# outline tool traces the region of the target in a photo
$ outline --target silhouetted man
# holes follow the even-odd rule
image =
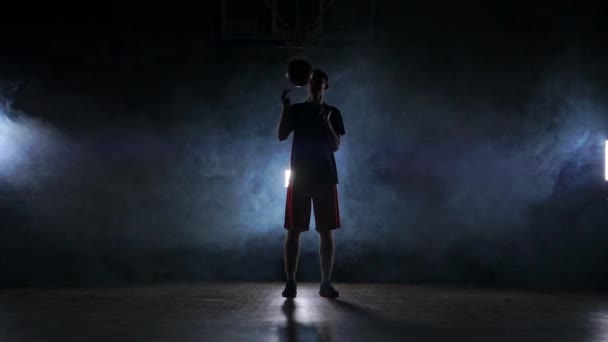
[[[334,258],[334,249],[333,230],[340,227],[337,186],[338,176],[334,154],[340,146],[340,136],[345,134],[341,112],[335,107],[329,105],[324,102],[324,93],[329,85],[328,76],[322,70],[314,69],[308,85],[308,99],[304,102],[291,105],[287,95],[290,90],[285,88],[281,96],[283,107],[278,126],[278,140],[285,141],[291,132],[294,131],[290,162],[291,174],[287,190],[284,228],[288,230],[284,247],[284,258],[287,281],[282,297],[295,297],[297,292],[295,277],[298,262],[300,233],[309,230],[311,210],[311,200],[314,211],[316,231],[319,233],[320,243],[319,253],[322,278],[319,294],[324,297],[339,297],[339,292],[331,285],[331,275]]]

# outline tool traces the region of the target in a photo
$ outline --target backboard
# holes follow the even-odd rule
[[[221,6],[220,35],[223,42],[237,44],[241,43],[267,45],[279,48],[298,49],[303,49],[371,41],[374,33],[375,0],[221,0]]]

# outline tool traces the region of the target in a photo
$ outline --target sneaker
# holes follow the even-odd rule
[[[326,283],[328,284],[321,284],[320,288],[319,295],[326,298],[334,298],[339,297],[339,291],[338,291],[333,287],[331,283]]]
[[[297,287],[296,283],[290,283],[288,282],[285,287],[285,288],[282,293],[282,296],[288,298],[292,298],[296,297],[297,293]]]

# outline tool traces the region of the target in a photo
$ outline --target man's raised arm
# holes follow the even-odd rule
[[[283,141],[287,139],[293,128],[289,124],[288,119],[290,103],[289,97],[286,96],[291,89],[284,89],[281,98],[283,105],[283,107],[277,129],[277,132],[279,141]]]

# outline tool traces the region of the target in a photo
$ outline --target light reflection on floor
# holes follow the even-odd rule
[[[281,310],[285,316],[285,325],[279,329],[278,334],[279,338],[278,341],[284,341],[288,342],[297,341],[333,341],[330,323],[323,321],[323,316],[315,306],[309,304],[305,297],[300,300],[296,299],[286,299],[281,307]]]

